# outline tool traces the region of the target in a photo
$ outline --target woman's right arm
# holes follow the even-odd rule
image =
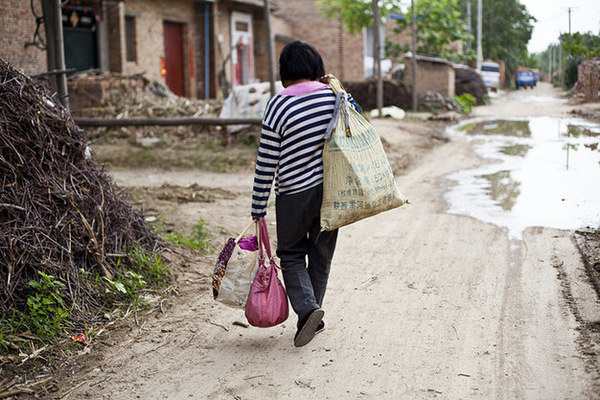
[[[265,216],[269,197],[274,177],[276,172],[279,159],[280,149],[280,139],[278,134],[268,126],[263,125],[260,139],[257,159],[255,168],[253,189],[252,196],[252,206],[251,213],[252,217],[256,218]]]

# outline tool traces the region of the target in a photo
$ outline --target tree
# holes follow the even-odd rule
[[[577,32],[572,34],[565,33],[560,36],[560,40],[562,43],[563,51],[573,56],[581,56],[587,58],[592,58],[600,54],[600,35],[594,35],[592,32],[582,33]]]
[[[539,55],[534,53],[528,53],[527,57],[522,61],[521,65],[533,69],[539,69],[541,64],[541,59]]]
[[[317,3],[323,15],[330,18],[338,19],[342,24],[351,34],[355,34],[361,32],[362,28],[367,28],[373,25],[374,19],[373,10],[371,1],[361,0],[320,0]],[[399,9],[400,0],[383,0],[379,2],[380,4],[380,15],[382,19],[386,17],[392,12]]]
[[[482,0],[482,37],[483,57],[495,60],[504,60],[508,74],[512,74],[518,66],[524,63],[528,56],[527,45],[532,36],[533,24],[536,20],[518,0]],[[463,11],[466,15],[466,2],[471,0],[461,0]],[[477,17],[475,13],[473,24],[476,24]]]
[[[463,42],[473,40],[473,36],[469,32],[466,21],[462,16],[457,0],[440,0],[436,1],[422,0],[415,0],[415,21],[417,28],[417,53],[457,60],[463,60],[472,57],[472,51],[460,56],[455,49],[448,46],[452,43],[458,41]],[[394,30],[398,33],[410,31],[410,15],[397,20],[397,26]],[[394,54],[409,51],[408,46],[387,42],[387,49]]]

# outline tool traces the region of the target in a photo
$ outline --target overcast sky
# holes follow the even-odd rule
[[[558,37],[560,33],[568,33],[569,29],[569,18],[568,7],[572,7],[571,16],[571,33],[579,32],[584,33],[590,31],[595,34],[599,34],[600,26],[600,0],[520,0],[521,3],[525,5],[531,15],[537,19],[531,39],[528,45],[528,52],[540,52],[545,50],[550,43],[558,43]]]

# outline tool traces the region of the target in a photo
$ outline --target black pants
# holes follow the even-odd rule
[[[278,240],[277,254],[280,259],[287,293],[293,309],[300,319],[316,308],[321,308],[325,293],[336,243],[338,230],[320,232],[320,210],[322,199],[322,184],[313,188],[291,195],[279,195],[276,199],[277,236]],[[306,260],[308,256],[308,265]]]

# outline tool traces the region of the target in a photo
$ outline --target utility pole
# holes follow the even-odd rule
[[[558,65],[559,77],[563,75],[562,70],[562,39],[559,34],[559,39],[558,58]]]
[[[467,22],[469,30],[469,33],[473,34],[472,33],[472,27],[471,8],[471,0],[467,0]],[[471,41],[469,40],[467,46],[469,50],[471,49],[471,45],[472,45]]]
[[[374,57],[376,69],[377,86],[376,93],[377,99],[378,116],[382,118],[383,98],[383,86],[381,66],[381,56],[380,23],[380,11],[378,3],[378,0],[373,0],[372,3],[374,18],[374,23],[373,27],[374,31]]]
[[[412,57],[411,61],[412,67],[412,110],[417,112],[417,62],[416,41],[416,37],[417,31],[416,26],[415,15],[414,0],[411,0],[411,43]]]
[[[268,64],[269,68],[270,87],[270,91],[271,97],[275,96],[276,92],[275,87],[275,71],[274,58],[273,41],[271,29],[270,18],[270,4],[269,0],[264,0],[265,24],[266,29],[267,49]]]
[[[578,7],[567,7],[562,9],[566,9],[568,13],[569,29],[569,35],[571,35],[571,13]]]
[[[549,78],[549,82],[552,83],[552,45],[550,45],[548,49],[548,64]]]
[[[482,0],[478,0],[477,19],[477,71],[480,72],[482,63]]]
[[[62,21],[61,0],[42,0],[42,4],[47,46],[47,67],[52,90],[56,91],[59,99],[65,108],[69,108],[65,63]]]

